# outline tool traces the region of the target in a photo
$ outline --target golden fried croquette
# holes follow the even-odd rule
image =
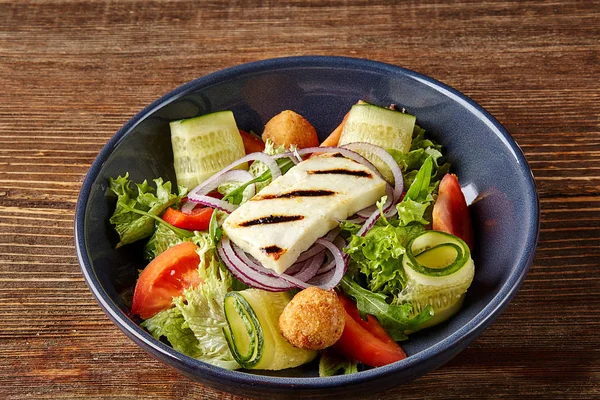
[[[309,287],[296,294],[283,311],[279,319],[279,326],[282,336],[292,345],[299,348],[309,350],[320,350],[335,344],[341,336],[345,325],[345,311],[336,294],[332,291],[328,291],[315,287]]]
[[[268,138],[277,146],[282,145],[287,148],[294,144],[297,148],[315,147],[319,145],[319,140],[315,128],[302,116],[290,110],[286,110],[268,120],[262,135],[262,139],[266,142]]]

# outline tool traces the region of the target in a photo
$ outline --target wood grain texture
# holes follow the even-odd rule
[[[505,126],[521,146],[533,170],[541,199],[541,233],[536,257],[526,281],[506,312],[473,344],[444,367],[413,382],[370,398],[458,399],[501,398],[571,399],[600,398],[600,161],[600,1],[436,1],[426,2],[368,1],[188,1],[100,0],[90,1],[40,0],[0,3],[0,207],[0,397],[11,399],[121,398],[176,399],[182,398],[231,399],[240,398],[194,383],[151,358],[116,329],[96,304],[80,273],[73,246],[73,214],[80,185],[95,155],[124,122],[150,102],[188,80],[235,64],[267,58],[294,55],[343,55],[367,58],[403,66],[434,77],[458,89],[480,103]]]

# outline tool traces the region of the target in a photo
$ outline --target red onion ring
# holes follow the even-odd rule
[[[253,261],[238,247],[230,241],[226,236],[217,245],[217,251],[223,262],[237,279],[250,286],[269,291],[286,291],[295,287],[304,288],[315,285],[306,282],[314,279],[319,271],[323,266],[324,254],[315,256],[305,270],[301,271],[302,276],[293,276],[285,274],[278,275],[273,271]],[[327,263],[328,272],[319,274],[318,286],[326,290],[330,290],[339,284],[346,269],[346,261],[340,249],[330,241],[320,238],[316,242],[330,251],[334,258],[335,269]]]
[[[375,224],[381,215],[380,209],[376,209],[371,215],[365,222],[361,228],[356,234],[356,235],[360,237],[364,237],[367,233]]]
[[[187,198],[192,202],[204,204],[229,212],[233,211],[237,206],[230,207],[231,203],[217,199],[210,200],[205,197],[200,197],[205,195],[216,188],[221,184],[228,181],[232,181],[245,182],[254,178],[249,172],[241,170],[233,170],[233,168],[250,161],[259,161],[264,163],[270,169],[272,180],[274,180],[281,175],[281,171],[276,161],[270,156],[261,152],[255,152],[247,155],[233,162],[199,185],[190,191]],[[183,212],[191,212],[193,207],[184,205],[185,209]],[[227,178],[223,176],[227,174]],[[209,202],[209,204],[204,203]]]
[[[264,290],[273,292],[282,291],[288,291],[294,287],[287,282],[282,280],[275,276],[264,274],[250,267],[244,260],[240,259],[234,250],[228,237],[223,237],[221,241],[217,245],[217,251],[222,261],[236,278],[247,285]]]
[[[228,212],[231,212],[237,208],[237,206],[225,201],[211,197],[206,195],[220,186],[221,184],[232,181],[237,182],[247,182],[255,177],[250,172],[243,170],[229,170],[231,171],[221,172],[216,174],[198,186],[188,193],[188,200],[182,207],[182,212],[186,213],[190,213],[197,204],[202,204]],[[249,185],[249,196],[253,196],[253,192],[255,191],[255,185]]]
[[[343,155],[343,156],[361,164],[368,168],[376,174],[380,178],[385,180],[377,168],[369,161],[361,155],[354,151],[350,149],[343,147],[309,147],[307,148],[299,149],[294,152],[283,153],[290,157],[295,153],[300,156],[308,154],[317,153],[339,153]]]
[[[394,179],[393,202],[396,203],[400,198],[404,189],[403,175],[399,166],[392,156],[384,149],[378,146],[369,143],[361,142],[345,144],[343,147],[354,151],[361,150],[371,153],[380,158],[390,169],[393,175]]]

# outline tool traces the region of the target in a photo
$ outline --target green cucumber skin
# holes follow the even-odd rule
[[[384,148],[394,148],[404,152],[408,152],[410,148],[416,117],[412,115],[366,103],[352,106],[350,111],[340,139],[340,145],[346,144],[352,142],[363,141],[378,145]]]
[[[250,369],[260,362],[263,354],[264,346],[264,337],[261,325],[252,307],[244,297],[237,292],[229,292],[225,298],[225,303],[224,307],[228,328],[224,333],[231,352],[238,363],[244,368]],[[246,333],[250,338],[250,342],[248,355],[245,356],[241,354],[236,344],[236,338]],[[241,321],[240,323],[234,324],[229,316],[227,302],[234,302],[233,306]]]
[[[407,285],[398,299],[398,303],[411,303],[415,314],[419,313],[422,308],[429,304],[433,306],[435,314],[433,318],[423,325],[420,329],[433,326],[446,320],[456,313],[460,308],[464,299],[466,291],[471,284],[474,276],[474,266],[469,249],[465,242],[453,235],[438,231],[426,231],[411,240],[407,246],[407,250],[403,258],[403,265],[407,278]],[[416,259],[419,255],[437,249],[443,250],[450,243],[456,251],[456,259],[443,268],[432,268],[419,264]]]
[[[224,167],[245,155],[244,145],[232,111],[221,111],[196,117],[170,122],[171,139],[177,183],[190,189],[195,187]]]

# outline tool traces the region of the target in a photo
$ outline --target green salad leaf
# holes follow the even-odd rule
[[[144,257],[149,261],[153,259],[161,253],[169,248],[181,243],[186,240],[190,240],[191,238],[180,236],[166,225],[161,223],[157,223],[156,229],[144,247]]]
[[[344,358],[332,350],[327,349],[323,351],[322,350],[319,362],[319,377],[325,377],[339,375],[344,375],[356,373],[358,372],[358,362]]]
[[[191,240],[199,246],[200,265],[199,272],[204,283],[197,287],[184,290],[182,296],[173,299],[174,307],[159,313],[140,324],[145,328],[157,339],[163,337],[167,339],[174,349],[199,360],[227,369],[236,369],[240,367],[231,354],[222,330],[227,324],[223,308],[224,297],[232,288],[232,278],[230,274],[221,264],[214,250],[214,244],[209,234],[205,232],[196,232]]]
[[[434,181],[439,181],[449,170],[451,164],[443,162],[443,156],[441,152],[443,146],[430,139],[425,138],[425,130],[415,125],[410,149],[408,153],[404,153],[396,149],[387,149],[399,165],[403,172],[405,189],[409,188],[414,180],[418,171],[428,158],[431,157],[433,164],[433,169]]]
[[[117,195],[117,203],[115,211],[109,220],[114,226],[120,238],[117,248],[152,235],[154,231],[154,223],[153,216],[157,217],[168,207],[179,202],[186,193],[186,189],[180,186],[178,195],[171,193],[171,182],[164,182],[160,177],[154,180],[156,190],[146,180],[140,184],[135,184],[135,188],[132,188],[128,173],[115,179],[109,178],[109,190]]]
[[[157,340],[164,336],[175,350],[194,358],[201,355],[199,346],[199,342],[194,333],[189,327],[185,326],[185,320],[180,309],[176,308],[172,308],[160,312],[154,316],[142,322],[141,326],[148,330]]]
[[[205,282],[196,288],[184,290],[183,296],[174,299],[175,307],[180,310],[185,320],[183,327],[191,329],[198,341],[199,354],[195,358],[220,367],[230,369],[236,369],[240,367],[231,354],[222,329],[227,326],[223,305],[225,296],[230,290],[232,282],[230,274],[220,263],[213,251],[206,256],[206,262],[201,264],[207,267],[199,269]]]
[[[366,314],[370,314],[377,318],[379,322],[389,335],[396,341],[406,340],[408,333],[418,330],[419,327],[434,315],[433,306],[427,305],[422,312],[411,318],[412,305],[409,303],[398,305],[391,305],[386,302],[386,296],[381,293],[375,293],[364,288],[347,276],[345,276],[340,283],[340,287],[345,294],[353,298],[356,302],[361,317],[366,318]]]
[[[255,178],[242,184],[236,183],[228,183],[219,187],[219,192],[225,195],[223,199],[235,204],[241,204],[248,200],[244,194],[247,187],[251,184],[255,183],[257,193],[271,182],[271,173],[267,165],[259,161],[255,161],[249,166],[249,171]],[[272,155],[279,154],[288,151],[284,146],[275,147],[269,138],[265,144],[264,154]],[[281,158],[276,160],[282,173],[284,174],[295,164],[288,158]]]

